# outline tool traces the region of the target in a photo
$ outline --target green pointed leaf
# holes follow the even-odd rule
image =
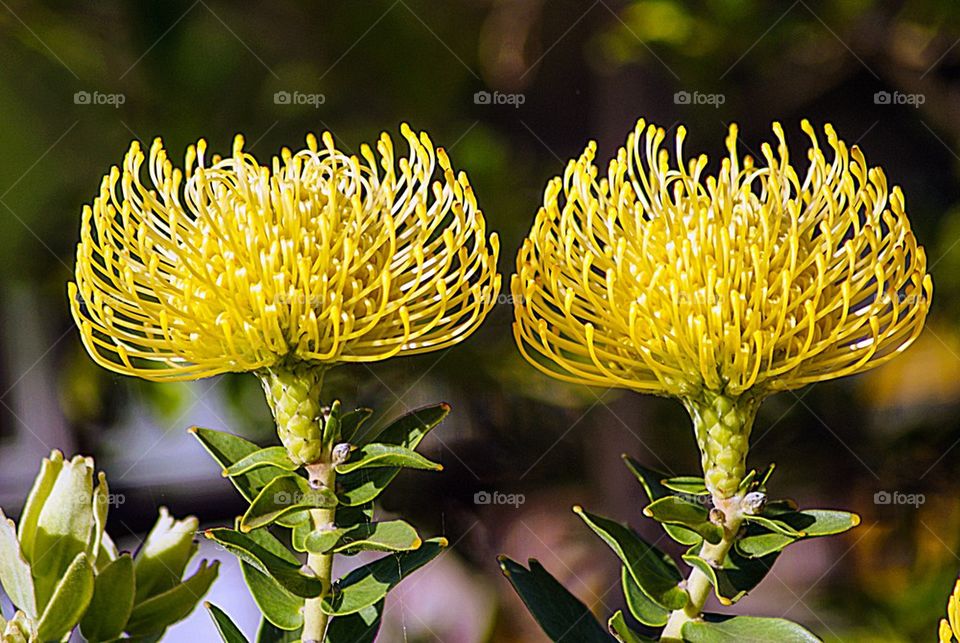
[[[61,639],[75,627],[90,603],[94,590],[94,575],[91,561],[85,552],[81,552],[72,561],[55,587],[54,591],[37,625],[37,634],[40,641],[56,641]]]
[[[402,520],[389,521],[360,524],[351,528],[312,532],[305,538],[305,550],[313,553],[334,553],[366,551],[407,551],[419,548],[422,542],[414,528]]]
[[[86,552],[94,528],[93,505],[93,471],[92,460],[77,455],[68,462],[64,460],[63,465],[38,518],[33,557],[30,561],[34,582],[37,608],[43,610],[66,571],[79,553]]]
[[[415,410],[399,418],[364,443],[374,441],[401,446],[412,450],[416,448],[427,433],[440,424],[450,411],[450,407],[446,402]]]
[[[210,614],[222,639],[223,643],[248,643],[247,639],[233,622],[228,615],[219,608],[209,602],[205,602],[204,605]]]
[[[674,492],[686,495],[699,496],[705,496],[710,494],[705,485],[704,479],[700,477],[690,476],[680,476],[661,480],[662,487]]]
[[[257,643],[301,643],[301,629],[289,631],[278,628],[271,623],[267,619],[262,619],[257,634]],[[329,627],[328,629],[328,639],[329,637]]]
[[[735,546],[738,552],[749,558],[759,558],[780,551],[798,539],[778,533],[760,529],[755,531],[750,525],[744,537],[737,541]]]
[[[189,431],[224,470],[241,460],[260,450],[258,445],[230,433],[197,427],[193,427]],[[248,501],[253,501],[263,488],[267,484],[277,476],[287,474],[285,470],[272,466],[265,466],[228,478]]]
[[[224,528],[206,530],[204,536],[222,545],[225,549],[262,572],[271,576],[290,592],[300,597],[309,598],[319,596],[323,591],[323,581],[311,573],[304,573],[305,566],[294,564],[272,552],[254,540],[250,534],[245,534],[238,531]]]
[[[324,597],[322,607],[325,613],[336,616],[355,613],[378,602],[394,587],[402,580],[443,552],[448,543],[445,538],[434,538],[423,542],[420,548],[413,551],[392,554],[354,570],[338,581],[331,596]]]
[[[341,438],[340,419],[341,415],[341,402],[335,399],[325,414],[324,425],[322,430],[321,439],[324,451],[329,453],[337,443],[342,441]]]
[[[101,536],[99,549],[97,555],[95,565],[95,570],[99,573],[108,565],[119,557],[119,551],[107,532],[104,531]]]
[[[341,415],[340,422],[341,441],[354,444],[356,440],[361,437],[358,432],[362,426],[373,413],[372,409],[366,408],[361,408]]]
[[[632,458],[623,453],[622,457],[628,468],[638,480],[643,488],[649,500],[653,502],[661,498],[671,496],[672,492],[663,485],[661,481],[667,478],[664,474],[648,469]],[[687,546],[698,545],[703,541],[700,535],[684,527],[677,525],[661,523],[664,530],[673,540]]]
[[[130,554],[124,554],[99,571],[95,576],[93,597],[80,623],[82,633],[88,641],[107,641],[120,637],[133,608],[135,591],[134,566]]]
[[[263,488],[253,501],[241,520],[240,527],[243,532],[267,526],[288,515],[316,508],[331,508],[336,506],[337,500],[333,492],[325,488],[313,489],[307,480],[299,476],[287,475],[275,478]]]
[[[780,553],[773,553],[761,558],[748,558],[741,555],[734,548],[727,555],[722,566],[718,568],[713,566],[695,553],[687,554],[681,557],[688,564],[699,569],[708,576],[714,588],[716,596],[721,604],[730,605],[736,602],[753,589],[762,581],[778,557]]]
[[[761,515],[753,515],[745,514],[743,517],[746,522],[758,524],[770,531],[794,538],[799,538],[803,536],[802,532],[795,529],[787,523],[780,520]]]
[[[34,585],[29,564],[25,560],[20,548],[13,521],[7,518],[0,508],[0,583],[16,608],[23,611],[33,620],[38,616],[38,612],[35,600]]]
[[[42,462],[40,470],[33,483],[20,517],[17,534],[24,560],[29,561],[34,558],[34,548],[40,514],[49,495],[64,464],[63,454],[57,450],[53,450],[49,458],[45,458]],[[31,616],[36,617],[36,613]]]
[[[356,613],[332,617],[327,634],[328,643],[374,643],[381,624],[384,601],[382,600],[375,604],[364,608]]]
[[[504,555],[498,557],[502,571],[546,635],[556,643],[610,643],[615,640],[604,629],[585,605],[565,588],[534,559],[529,559],[529,570]]]
[[[845,532],[859,525],[860,517],[856,514],[835,510],[810,509],[799,511],[778,513],[774,519],[782,525],[786,525],[800,533],[802,537],[806,538],[833,535]]]
[[[768,618],[745,616],[737,616],[718,622],[702,622],[692,621],[683,625],[682,634],[684,641],[691,643],[816,643],[822,640],[801,626],[781,618]]]
[[[585,512],[579,506],[573,509],[595,533],[614,551],[630,572],[634,580],[644,593],[655,602],[668,610],[684,608],[689,596],[679,585],[681,578],[678,568],[671,558],[646,542],[635,532],[627,526],[608,519]]]
[[[198,548],[194,540],[200,523],[194,515],[181,520],[174,519],[165,507],[161,507],[157,521],[134,558],[136,589],[135,603],[139,604],[145,600],[167,591],[181,582],[184,570]]]
[[[206,561],[201,561],[198,571],[188,579],[165,591],[135,605],[126,626],[126,632],[134,636],[161,633],[169,626],[187,617],[195,608],[217,577],[219,562],[215,561],[208,565]]]
[[[397,467],[441,471],[442,466],[407,448],[378,442],[364,445],[352,453],[349,461],[337,466],[336,469],[339,474],[347,474],[362,468],[381,467]]]
[[[641,635],[631,630],[627,624],[622,611],[618,610],[608,621],[608,628],[615,638],[622,643],[641,643],[645,641],[652,641],[655,640]]]
[[[348,507],[365,505],[377,498],[380,494],[399,473],[400,468],[374,468],[372,469],[361,469],[345,475],[338,476],[337,483],[337,497],[340,504]]]
[[[704,506],[693,503],[676,496],[667,496],[655,501],[643,509],[643,514],[662,523],[679,525],[687,528],[697,533],[709,543],[716,544],[722,540],[723,532],[721,527],[710,522],[708,510]]]
[[[296,470],[300,467],[291,461],[284,447],[280,446],[272,446],[255,451],[235,462],[223,471],[224,478],[244,474],[262,467],[271,467],[291,472]]]
[[[663,627],[669,619],[670,612],[656,603],[645,594],[636,583],[626,567],[621,566],[621,582],[626,604],[633,617],[642,623],[651,627]]]
[[[763,473],[760,476],[759,480],[758,489],[762,491],[765,491],[768,482],[774,471],[776,467],[775,463],[770,463]]]
[[[295,630],[303,626],[303,616],[302,611],[305,603],[304,599],[291,593],[272,577],[260,571],[246,561],[241,561],[240,565],[247,586],[262,614],[273,625],[284,630]]]

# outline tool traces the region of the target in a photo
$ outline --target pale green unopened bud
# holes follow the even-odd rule
[[[693,420],[698,444],[701,452],[705,483],[715,498],[730,498],[736,493],[746,471],[746,460],[749,444],[749,437],[759,400],[748,395],[735,398],[704,391],[698,398],[689,398],[684,401]]]
[[[305,465],[317,462],[323,458],[323,409],[320,399],[323,370],[299,363],[288,367],[277,367],[261,371],[260,375],[265,393],[276,423],[279,437],[292,461],[299,465]]]

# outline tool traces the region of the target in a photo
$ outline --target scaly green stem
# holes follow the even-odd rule
[[[682,641],[682,628],[685,623],[701,618],[704,605],[712,590],[712,585],[708,576],[698,568],[693,567],[684,584],[689,596],[688,604],[683,609],[673,610],[661,635],[661,641],[673,643]],[[731,502],[727,502],[730,515],[724,527],[724,536],[718,544],[703,543],[699,555],[710,564],[717,566],[721,565],[736,540],[743,519],[738,509],[733,507]],[[731,499],[739,504],[739,497]]]
[[[718,544],[703,543],[699,556],[714,567],[722,566],[729,551],[736,541],[743,519],[739,486],[745,475],[750,432],[760,399],[752,397],[733,397],[704,391],[697,397],[684,400],[693,421],[696,436],[701,452],[705,483],[713,498],[714,510],[711,515],[723,529],[723,537]],[[684,584],[689,597],[686,607],[671,612],[660,641],[678,642],[682,640],[682,628],[684,624],[701,618],[704,605],[712,590],[711,578],[694,566]]]
[[[318,597],[306,600],[304,608],[304,625],[301,639],[305,643],[321,643],[324,639],[330,616],[322,611],[322,600],[330,592],[332,579],[333,554],[318,554],[310,553],[306,563],[323,582],[323,593]],[[315,530],[329,529],[333,526],[335,518],[335,508],[315,509],[310,512]],[[336,472],[333,466],[328,466],[322,484],[330,489],[334,489]]]

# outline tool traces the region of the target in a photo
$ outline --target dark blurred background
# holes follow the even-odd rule
[[[130,140],[162,136],[174,159],[199,136],[224,153],[238,131],[261,161],[328,128],[347,152],[406,121],[430,134],[470,176],[489,225],[502,236],[502,273],[511,275],[516,251],[536,212],[545,182],[594,137],[604,164],[641,115],[671,130],[683,122],[690,131],[687,150],[719,155],[729,122],[739,122],[744,155],[771,138],[770,122],[782,121],[801,167],[806,155],[799,119],[831,123],[904,189],[911,220],[927,252],[935,283],[935,309],[921,338],[903,357],[873,373],[774,397],[764,404],[756,425],[751,464],[778,463],[773,489],[807,504],[859,511],[864,523],[844,537],[792,546],[757,591],[735,609],[796,619],[832,641],[910,641],[931,639],[960,564],[960,435],[956,419],[960,394],[960,155],[960,5],[950,0],[871,1],[651,0],[425,0],[84,2],[0,0],[0,506],[15,516],[41,458],[52,448],[93,454],[124,502],[112,510],[109,530],[124,548],[135,548],[163,504],[177,515],[196,513],[205,525],[228,524],[241,509],[240,498],[184,430],[193,424],[234,431],[264,444],[276,438],[255,377],[231,376],[187,384],[152,385],[102,371],[84,354],[65,305],[82,205],[91,201],[110,166],[120,162]],[[426,447],[447,467],[442,474],[406,473],[383,499],[381,511],[403,513],[426,534],[444,534],[455,549],[392,595],[382,640],[469,642],[544,640],[496,569],[495,554],[537,558],[605,618],[622,603],[616,561],[569,510],[574,503],[628,521],[653,539],[657,528],[641,516],[643,498],[618,457],[624,452],[668,473],[694,473],[699,466],[688,420],[677,402],[566,385],[546,379],[521,361],[512,341],[509,298],[504,296],[481,330],[466,343],[444,352],[333,371],[325,392],[351,406],[370,405],[385,419],[426,403],[446,399],[455,411]],[[236,568],[228,565],[210,596],[251,632],[256,619]],[[215,640],[206,615],[199,613],[168,633],[168,640]],[[514,494],[515,504],[478,504],[476,493]],[[915,495],[913,504],[877,504],[883,491]]]

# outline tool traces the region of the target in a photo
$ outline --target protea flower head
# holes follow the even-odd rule
[[[954,643],[955,640],[960,642],[960,579],[955,584],[953,591],[947,602],[947,618],[942,618],[939,623],[938,636],[940,643]]]
[[[435,149],[428,135],[401,126],[410,152],[398,159],[390,135],[382,134],[374,151],[365,144],[357,157],[337,150],[329,132],[319,141],[310,134],[305,150],[286,151],[265,166],[243,149],[243,137],[236,137],[232,157],[208,159],[204,140],[187,150],[184,169],[175,168],[158,138],[150,148],[148,165],[138,142],[132,143],[121,168],[114,167],[104,178],[94,204],[84,208],[74,284],[69,284],[72,311],[87,350],[99,364],[114,371],[151,380],[190,380],[227,372],[254,371],[262,377],[286,446],[304,462],[316,456],[295,446],[311,436],[282,433],[299,422],[317,426],[319,379],[324,369],[342,362],[368,362],[445,348],[465,339],[480,323],[495,302],[501,280],[496,270],[498,236],[487,237],[484,219],[465,173],[455,173],[443,148]]]
[[[684,128],[678,128],[674,160],[662,146],[666,131],[640,120],[603,175],[594,163],[595,143],[546,186],[543,206],[517,258],[517,274],[511,283],[515,302],[515,335],[523,355],[538,369],[563,380],[676,397],[682,399],[696,419],[708,484],[728,496],[742,477],[749,428],[758,402],[767,394],[851,374],[882,364],[904,350],[921,332],[933,292],[924,253],[910,229],[900,188],[890,188],[882,169],[869,166],[858,146],[848,147],[828,124],[824,129],[829,149],[825,151],[809,122],[801,124],[810,141],[806,174],[793,167],[781,125],[773,124],[777,147],[762,145],[763,164],[737,154],[737,126],[731,126],[718,174],[707,174],[707,157],[683,158]],[[710,475],[719,463],[730,468],[731,475]]]

